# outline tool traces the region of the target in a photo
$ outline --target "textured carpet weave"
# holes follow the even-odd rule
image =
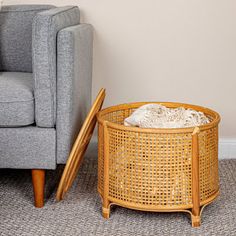
[[[92,151],[85,160],[79,175],[71,189],[64,200],[58,203],[55,200],[55,192],[61,173],[62,167],[55,171],[47,171],[46,198],[45,208],[39,209],[33,208],[33,197],[30,172],[21,170],[0,170],[0,235],[14,236],[23,235],[32,236],[45,235],[50,236],[58,235],[62,236],[73,235],[73,236],[80,235],[84,236],[97,235],[121,236],[167,235],[232,235],[236,235],[236,160],[224,160],[220,161],[221,195],[216,201],[204,209],[201,228],[192,228],[189,215],[184,213],[155,213],[136,211],[114,206],[111,211],[111,216],[109,220],[104,220],[101,215],[101,201],[97,192],[97,170],[96,151]]]

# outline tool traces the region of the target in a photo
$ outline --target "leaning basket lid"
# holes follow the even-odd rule
[[[103,102],[105,98],[105,89],[101,89],[97,97],[92,106],[90,111],[87,116],[84,123],[73,146],[64,170],[58,187],[56,195],[56,199],[59,201],[63,199],[65,195],[71,186],[78,172],[80,166],[82,162],[84,154],[91,139],[96,123],[96,114],[101,110]]]

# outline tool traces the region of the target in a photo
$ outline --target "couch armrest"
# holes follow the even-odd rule
[[[55,127],[56,107],[56,43],[57,33],[62,29],[66,27],[79,24],[80,16],[78,7],[58,7],[38,13],[34,19],[33,26],[32,44],[33,62],[34,85],[35,105],[35,113],[36,125],[42,127]]]
[[[57,46],[57,116],[56,120],[57,144],[57,164],[65,163],[68,157],[71,147],[90,108],[91,102],[92,76],[92,59],[93,37],[93,33],[92,26],[87,24],[80,24],[80,25],[69,27],[62,30],[58,33]]]

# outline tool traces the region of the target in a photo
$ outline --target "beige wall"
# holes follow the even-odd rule
[[[119,103],[135,101],[178,101],[197,104],[210,107],[216,110],[222,115],[221,132],[221,137],[236,137],[236,91],[236,0],[230,0],[98,0],[77,0],[62,1],[50,0],[46,1],[34,0],[5,0],[3,4],[28,3],[46,3],[60,5],[78,4],[81,8],[83,21],[93,24],[95,31],[94,54],[93,99],[100,87],[107,87],[106,106]]]

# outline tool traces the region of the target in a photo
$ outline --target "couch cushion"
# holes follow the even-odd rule
[[[34,123],[34,106],[33,83],[33,78],[32,73],[12,72],[0,72],[0,127],[9,127],[24,126],[29,125]]]
[[[1,71],[7,71],[32,72],[32,27],[33,19],[38,12],[52,8],[54,6],[44,5],[13,5],[11,6],[3,6],[0,12],[0,68]]]

